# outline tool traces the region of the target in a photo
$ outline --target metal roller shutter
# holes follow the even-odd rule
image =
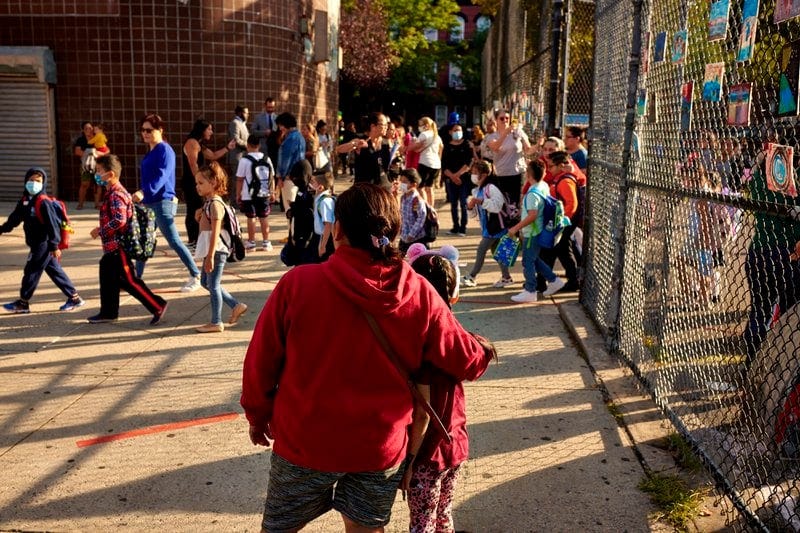
[[[34,78],[0,78],[0,157],[0,200],[18,200],[22,191],[24,174],[31,166],[40,166],[48,172],[48,190],[52,193],[57,191],[55,131],[53,92],[49,85]]]

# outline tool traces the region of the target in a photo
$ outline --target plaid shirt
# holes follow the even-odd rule
[[[124,230],[127,224],[128,219],[132,216],[132,200],[130,195],[121,183],[118,182],[107,187],[103,203],[100,209],[100,213],[99,217],[100,223],[100,234],[104,254],[113,252],[119,249],[118,238]]]
[[[415,189],[411,194],[406,194],[401,197],[401,228],[400,235],[402,239],[408,242],[420,239],[425,236],[425,231],[424,227],[427,214],[427,205]]]

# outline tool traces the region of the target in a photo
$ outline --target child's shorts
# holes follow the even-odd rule
[[[353,473],[322,472],[292,464],[273,452],[262,527],[272,533],[295,530],[331,509],[336,510],[351,520],[365,527],[377,528],[387,525],[391,516],[391,510],[406,463],[382,471]]]
[[[256,197],[249,200],[243,200],[241,203],[241,210],[247,219],[254,218],[266,218],[270,213],[270,207],[268,198],[260,197]]]

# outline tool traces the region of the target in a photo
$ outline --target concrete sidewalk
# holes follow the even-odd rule
[[[279,261],[277,241],[286,234],[286,220],[279,211],[270,216],[275,252],[251,252],[244,262],[226,266],[224,285],[251,308],[238,325],[220,334],[195,334],[193,327],[208,322],[209,300],[206,292],[179,293],[187,272],[161,239],[156,257],[148,264],[144,280],[171,303],[162,325],[147,327],[150,317],[140,304],[124,294],[118,323],[91,325],[84,320],[99,309],[97,264],[101,254],[99,243],[88,236],[97,219],[95,210],[76,211],[69,203],[77,232],[62,262],[88,304],[73,313],[58,312],[65,299],[47,277],[43,277],[27,315],[0,314],[0,467],[5,473],[0,494],[0,530],[143,530],[258,531],[269,466],[269,451],[251,446],[239,404],[241,363],[256,317],[273,286],[286,269]],[[456,528],[474,532],[573,531],[667,531],[648,517],[655,510],[637,485],[644,475],[631,441],[607,409],[602,390],[565,324],[594,352],[599,339],[572,295],[527,305],[512,304],[508,298],[520,288],[491,289],[500,271],[488,260],[476,288],[465,289],[454,311],[465,326],[494,340],[501,358],[479,382],[467,384],[471,455],[458,488],[455,509]],[[16,300],[26,249],[21,228],[0,237],[0,301]],[[458,245],[463,262],[471,264],[479,238],[473,226],[465,239],[444,235],[437,243]],[[653,404],[630,388],[639,413],[664,430]],[[408,531],[407,509],[399,497],[387,531]],[[329,513],[308,526],[307,531],[341,531],[340,517]],[[592,365],[629,379],[598,349]],[[12,203],[0,204],[3,217],[12,211]],[[442,210],[443,227],[450,215]],[[521,266],[513,274],[521,281]]]

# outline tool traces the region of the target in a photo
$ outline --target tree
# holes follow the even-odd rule
[[[388,28],[387,18],[381,0],[354,0],[349,10],[343,12],[340,24],[340,41],[344,53],[343,62],[343,74],[353,85],[368,88],[379,87],[386,82],[393,66],[397,63],[397,58],[390,46],[387,38]]]
[[[450,30],[457,25],[455,15],[460,11],[456,0],[346,0],[342,4],[341,42],[344,54],[343,75],[355,86],[365,88],[376,88],[391,82],[392,89],[401,92],[411,92],[421,85],[425,79],[433,74],[437,65],[445,64],[449,61],[456,61],[467,48],[465,42],[452,45],[442,41],[428,41],[425,36],[425,29]]]

